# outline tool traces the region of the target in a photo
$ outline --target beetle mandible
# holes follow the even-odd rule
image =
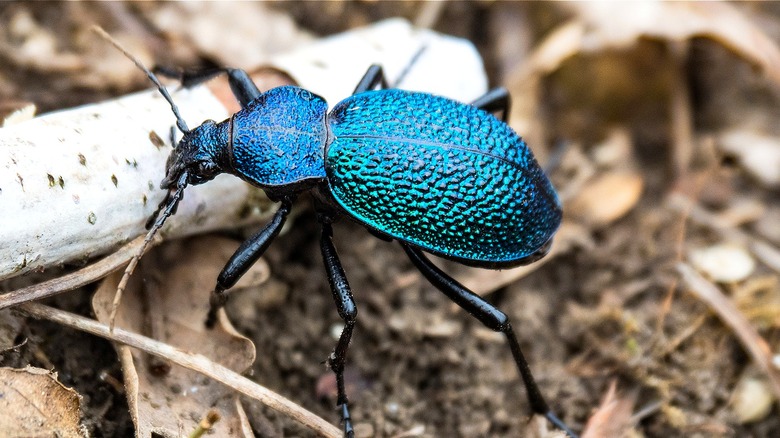
[[[563,213],[556,192],[523,140],[508,126],[509,94],[502,88],[492,90],[469,105],[430,94],[388,88],[381,66],[371,65],[351,95],[329,111],[324,99],[300,87],[284,86],[261,93],[244,70],[226,68],[186,74],[180,78],[187,87],[224,73],[242,109],[223,122],[207,121],[190,131],[166,89],[149,70],[136,61],[170,104],[183,137],[168,158],[161,188],[168,192],[148,222],[148,242],[169,216],[173,215],[187,185],[204,184],[222,172],[232,174],[265,191],[270,199],[281,204],[269,223],[238,247],[219,275],[211,297],[207,325],[214,325],[217,312],[227,300],[227,292],[263,253],[280,231],[298,194],[311,193],[322,230],[320,246],[333,298],[345,326],[327,363],[336,376],[337,394],[345,436],[354,437],[343,376],[347,350],[356,321],[357,306],[332,241],[332,221],[340,217],[351,218],[382,239],[398,241],[416,268],[439,290],[487,327],[504,334],[525,385],[530,408],[574,438],[575,434],[552,412],[536,384],[507,315],[436,267],[422,252],[434,254],[470,266],[496,269],[528,264],[547,254]],[[501,111],[501,121],[490,113]]]

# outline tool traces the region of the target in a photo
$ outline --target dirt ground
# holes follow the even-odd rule
[[[780,53],[780,8],[776,4],[713,4],[711,9],[680,3],[660,5],[646,2],[647,11],[637,14],[616,6],[606,12],[593,5],[469,2],[299,2],[243,5],[242,14],[254,7],[258,16],[271,12],[287,18],[298,29],[320,37],[399,15],[438,31],[472,40],[483,57],[491,84],[507,86],[515,100],[513,124],[544,163],[563,145],[559,163],[550,172],[564,202],[565,220],[555,248],[545,263],[520,278],[502,281],[490,279],[499,274],[442,261],[444,269],[477,290],[509,315],[537,381],[553,409],[573,429],[589,436],[709,436],[769,437],[780,434],[780,422],[773,380],[780,348],[780,286],[777,256],[780,247],[780,66],[771,54]],[[346,379],[358,436],[460,437],[544,436],[544,422],[528,422],[529,407],[506,342],[450,302],[416,272],[397,243],[383,242],[347,219],[334,225],[334,240],[358,302],[359,318],[349,353]],[[94,103],[149,87],[144,78],[128,63],[130,80],[101,73],[84,31],[95,22],[145,48],[154,63],[192,67],[223,63],[214,52],[187,32],[187,19],[165,21],[159,17],[208,17],[208,7],[187,4],[91,3],[88,5],[43,2],[0,4],[0,106],[34,101],[40,113]],[[255,290],[233,295],[227,310],[236,329],[254,342],[258,356],[247,375],[332,423],[338,424],[334,384],[325,363],[340,327],[318,251],[319,230],[307,198],[295,206],[300,212],[264,256],[271,277]],[[51,322],[25,318],[8,349],[0,350],[0,366],[19,368],[30,365],[57,371],[59,380],[82,395],[81,423],[90,436],[131,436],[135,430],[122,387],[122,370],[111,342]],[[723,294],[732,309],[762,337],[769,366],[762,366],[730,319],[696,292],[684,269],[692,266],[702,280]],[[255,400],[242,398],[252,429],[258,437],[311,436],[313,433]],[[93,284],[46,301],[48,305],[92,318]],[[0,283],[4,292],[71,271],[71,265]],[[212,43],[231,30],[221,13],[197,22]],[[764,38],[776,52],[752,51],[763,39],[743,44],[726,30],[744,28]],[[39,30],[49,49],[25,50],[21,21]],[[747,257],[754,265],[736,278],[717,278],[738,263],[732,257]],[[579,22],[590,36],[581,45],[555,33],[575,29]],[[713,248],[726,248],[714,269],[700,255]],[[284,34],[263,37],[266,47],[291,45]],[[571,56],[556,56],[550,41],[569,45]],[[225,230],[237,242],[253,230]],[[612,384],[616,389],[611,404],[602,404]],[[770,248],[755,253],[756,241]]]

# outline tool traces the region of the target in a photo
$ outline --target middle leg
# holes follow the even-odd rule
[[[336,376],[337,388],[337,404],[341,409],[341,414],[345,437],[350,438],[354,437],[354,432],[348,407],[348,399],[346,393],[344,379],[344,371],[347,352],[357,316],[357,308],[354,301],[351,290],[332,241],[332,228],[329,218],[321,217],[322,231],[320,246],[332,294],[340,316],[345,324],[336,346],[327,361],[329,366]]]
[[[507,90],[502,87],[492,89],[482,96],[473,101],[471,105],[490,113],[500,113],[500,120],[506,123],[508,121],[510,108],[510,96]]]

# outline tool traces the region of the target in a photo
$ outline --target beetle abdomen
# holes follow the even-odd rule
[[[399,90],[382,90],[355,95],[338,104],[329,115],[329,122],[334,138],[325,153],[325,165],[332,194],[338,203],[351,215],[371,228],[434,253],[472,265],[495,266],[519,264],[546,244],[560,224],[561,210],[556,193],[523,141],[508,126],[482,110],[444,98]]]

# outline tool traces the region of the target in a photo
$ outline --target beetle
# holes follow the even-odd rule
[[[495,89],[468,105],[428,93],[389,89],[380,65],[371,65],[350,96],[334,106],[330,112],[324,99],[302,88],[287,85],[261,93],[245,70],[226,68],[183,74],[180,78],[185,88],[224,73],[242,109],[222,122],[208,120],[190,131],[169,94],[157,77],[121,47],[116,46],[140,67],[169,103],[183,136],[168,157],[165,176],[159,186],[168,192],[147,223],[148,234],[145,243],[126,271],[127,277],[149,241],[175,211],[187,186],[206,183],[221,173],[230,173],[265,191],[270,199],[281,204],[268,224],[240,245],[219,274],[211,299],[206,324],[212,327],[232,285],[261,257],[283,226],[298,195],[311,193],[321,230],[320,247],[333,298],[345,326],[327,362],[337,379],[337,399],[345,436],[354,437],[344,381],[346,355],[357,317],[357,306],[332,240],[332,221],[342,217],[352,219],[383,240],[398,241],[414,266],[439,290],[487,327],[505,335],[532,408],[570,436],[577,436],[551,410],[537,385],[507,315],[450,277],[424,256],[426,252],[473,267],[497,269],[529,264],[547,254],[563,214],[557,193],[523,140],[508,126],[509,94],[504,88]],[[490,113],[501,112],[501,120]]]

